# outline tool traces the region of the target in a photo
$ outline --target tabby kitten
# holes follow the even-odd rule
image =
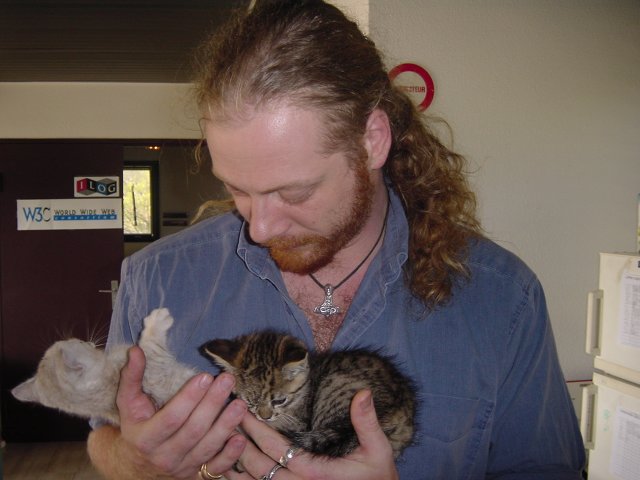
[[[12,393],[18,400],[37,403],[85,418],[98,417],[116,425],[120,423],[116,400],[120,371],[126,362],[129,345],[116,346],[108,352],[98,349],[93,343],[75,339],[55,342],[45,353],[39,364],[36,375],[12,389]],[[186,381],[197,373],[195,370],[179,363],[168,350],[166,344],[166,334],[174,321],[166,308],[160,308],[152,311],[144,320],[144,328],[138,343],[145,353],[146,365],[143,381],[143,389],[160,408],[172,397]]]
[[[236,382],[234,393],[246,402],[250,411],[289,438],[294,446],[315,454],[338,457],[348,454],[358,446],[357,437],[350,420],[350,403],[356,392],[365,389],[371,389],[378,419],[393,448],[394,456],[398,457],[403,449],[411,443],[414,435],[415,391],[411,381],[406,377],[386,358],[374,352],[365,349],[318,353],[309,353],[302,342],[294,337],[269,331],[263,331],[228,340],[216,339],[203,345],[200,351],[223,370],[235,376]]]

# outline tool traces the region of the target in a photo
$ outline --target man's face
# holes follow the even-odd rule
[[[249,234],[253,241],[266,247],[281,270],[302,274],[311,273],[324,266],[359,233],[369,216],[374,192],[374,188],[365,158],[350,163],[345,153],[326,154],[322,147],[322,116],[314,111],[285,106],[270,110],[254,112],[240,120],[224,123],[207,122],[205,133],[213,162],[213,173],[223,181],[231,195],[239,212],[249,222]]]

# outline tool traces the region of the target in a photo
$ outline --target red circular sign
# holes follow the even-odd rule
[[[427,71],[418,65],[411,63],[404,63],[393,68],[389,73],[389,77],[392,81],[399,75],[406,72],[411,72],[417,74],[424,82],[424,86],[421,85],[401,86],[405,91],[413,93],[419,93],[424,91],[424,96],[422,100],[417,106],[418,110],[422,111],[429,107],[433,100],[435,91],[433,79]]]

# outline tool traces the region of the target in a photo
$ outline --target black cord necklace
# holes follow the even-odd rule
[[[388,201],[386,209],[382,228],[373,246],[364,258],[350,273],[334,286],[330,284],[323,285],[313,274],[309,274],[310,278],[321,288],[323,289],[325,296],[323,303],[314,308],[314,313],[323,315],[327,318],[342,312],[339,306],[333,304],[333,292],[347,281],[358,271],[371,255],[382,239],[386,227],[386,223],[389,211],[389,203]]]

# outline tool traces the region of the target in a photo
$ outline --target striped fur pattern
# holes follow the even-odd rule
[[[376,352],[364,349],[317,353],[308,352],[303,343],[294,337],[270,331],[263,331],[230,339],[215,339],[203,345],[201,351],[223,370],[234,375],[236,381],[235,394],[246,402],[250,411],[289,438],[294,446],[300,447],[313,454],[338,457],[348,454],[358,446],[357,438],[350,421],[350,403],[357,391],[371,389],[379,421],[392,446],[396,458],[414,438],[415,392],[412,382],[399,371],[390,360]]]

